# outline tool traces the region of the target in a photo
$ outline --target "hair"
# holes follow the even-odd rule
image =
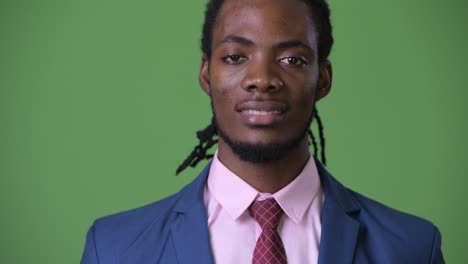
[[[327,0],[303,0],[309,7],[310,15],[318,33],[318,59],[319,65],[327,60],[333,45],[332,27],[330,21],[330,12]],[[201,161],[205,159],[211,159],[214,155],[206,153],[210,148],[217,143],[218,131],[215,118],[213,115],[211,122],[206,128],[196,132],[199,143],[191,153],[177,169],[175,174],[177,175],[189,166],[194,167]],[[213,28],[220,10],[225,0],[209,0],[206,6],[205,14],[205,18],[202,30],[201,45],[201,49],[204,55],[211,60],[212,50],[212,38]],[[323,124],[320,118],[316,107],[314,107],[313,119],[317,120],[321,153],[321,162],[326,166],[325,141]],[[310,138],[309,145],[313,144],[314,156],[317,157],[318,153],[318,143],[312,129],[309,128],[308,133]]]
[[[332,29],[330,21],[330,12],[327,0],[302,0],[309,6],[310,16],[314,24],[315,24],[318,35],[318,59],[319,63],[325,62],[330,54],[333,43]],[[219,12],[225,0],[209,0],[206,7],[205,14],[205,18],[202,30],[201,47],[202,52],[210,59],[212,54],[212,35],[214,26]]]

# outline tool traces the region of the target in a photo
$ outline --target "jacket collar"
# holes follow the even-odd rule
[[[325,199],[331,200],[337,205],[346,213],[354,213],[360,211],[360,206],[356,199],[346,187],[345,187],[332,176],[326,169],[319,160],[314,157],[320,178],[325,197]]]
[[[178,200],[174,208],[174,211],[180,213],[185,213],[189,210],[196,204],[204,204],[204,187],[208,177],[211,165],[211,160],[205,167],[199,175],[188,185],[183,188],[180,192],[181,197]]]

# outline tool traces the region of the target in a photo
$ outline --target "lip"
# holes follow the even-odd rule
[[[283,103],[275,101],[246,101],[248,102],[241,103],[236,109],[244,123],[249,126],[271,126],[276,124],[280,122],[284,119],[284,113],[288,110],[287,106]]]

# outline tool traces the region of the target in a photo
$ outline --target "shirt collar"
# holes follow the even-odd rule
[[[264,199],[270,197],[274,197],[285,213],[290,218],[296,223],[299,223],[303,218],[307,210],[319,191],[320,187],[320,182],[319,177],[314,159],[310,157],[300,174],[290,183],[280,190],[273,194],[260,193],[230,170],[218,159],[218,153],[216,150],[211,166],[207,182],[208,188],[210,192],[220,205],[234,220],[241,216],[248,208],[256,198]]]
[[[313,201],[316,197],[321,187],[319,177],[314,159],[311,155],[300,174],[290,183],[272,195],[284,211],[295,223],[299,223],[302,219]]]
[[[236,219],[244,213],[255,199],[258,194],[258,191],[244,181],[225,166],[218,158],[218,152],[216,151],[214,155],[207,181],[209,191],[225,211],[234,219]]]

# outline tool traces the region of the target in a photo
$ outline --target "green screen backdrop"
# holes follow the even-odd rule
[[[96,218],[149,203],[176,192],[195,177],[206,162],[175,177],[175,170],[197,143],[195,132],[209,124],[211,116],[208,98],[199,87],[197,77],[200,60],[199,41],[205,1],[138,0],[134,1],[105,0],[55,1],[1,0],[0,9],[0,263],[79,263],[87,230]],[[443,238],[443,252],[448,263],[468,263],[468,245],[467,162],[468,64],[467,1],[403,0],[330,0],[336,42],[331,57],[334,68],[334,82],[331,94],[318,105],[325,126],[329,170],[348,187],[397,209],[429,219],[440,228]]]

